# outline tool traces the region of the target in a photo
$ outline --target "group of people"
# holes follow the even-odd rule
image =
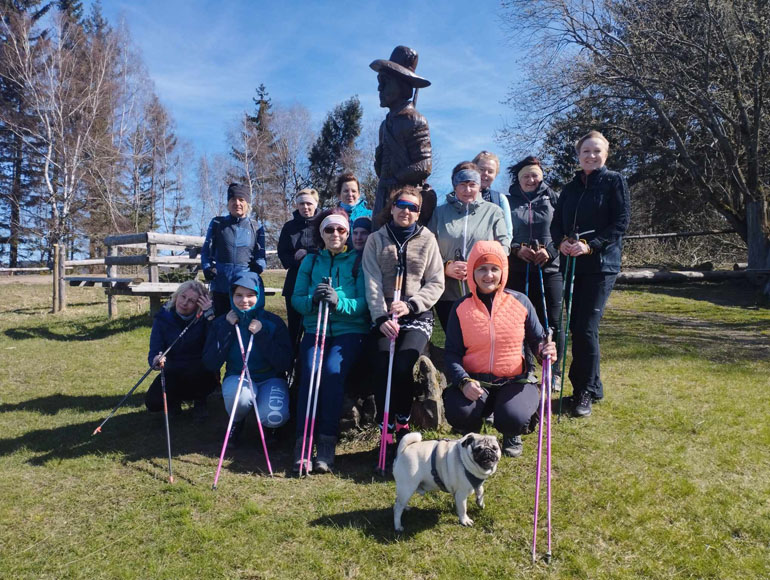
[[[338,203],[320,212],[318,194],[313,188],[297,192],[294,216],[281,230],[277,253],[287,273],[284,289],[288,323],[264,309],[264,230],[251,216],[247,189],[235,184],[228,189],[228,216],[213,218],[202,251],[203,274],[211,283],[211,298],[203,285],[195,281],[183,283],[153,324],[149,362],[155,366],[165,365],[170,407],[177,411],[181,400],[194,400],[194,416],[206,417],[205,397],[218,387],[221,365],[226,368],[221,387],[226,410],[235,415],[230,439],[235,442],[252,405],[266,427],[280,427],[290,416],[287,374],[296,356],[299,378],[294,417],[298,417],[293,468],[324,473],[333,469],[343,398],[351,370],[364,357],[368,370],[367,383],[375,393],[378,421],[382,423],[388,375],[391,389],[388,427],[395,445],[408,431],[415,390],[413,367],[430,342],[436,316],[445,334],[445,369],[449,384],[443,395],[447,422],[460,433],[477,431],[487,419],[502,433],[504,454],[515,457],[522,453],[521,435],[530,430],[540,402],[535,360],[549,357],[554,364],[554,389],[562,388],[556,360],[563,342],[550,340],[547,327],[556,327],[562,317],[562,294],[571,287],[572,313],[569,323],[573,358],[569,371],[576,417],[589,416],[594,402],[602,398],[598,326],[619,269],[623,238],[630,216],[628,188],[623,177],[605,167],[610,145],[602,134],[592,130],[576,143],[580,170],[558,195],[546,184],[542,165],[536,157],[526,157],[510,169],[513,182],[507,196],[491,188],[500,169],[498,156],[486,151],[452,169],[452,192],[426,216],[420,187],[397,187],[378,215],[372,217],[354,174],[341,174],[336,185]],[[313,465],[302,465],[303,423],[314,369],[320,376]],[[247,362],[253,384],[247,384],[236,402],[237,383],[246,358],[242,336],[253,344]],[[158,356],[188,325],[195,326],[163,360]],[[158,386],[153,383],[146,397],[148,409],[159,410]],[[323,343],[323,360],[318,359],[319,332]]]

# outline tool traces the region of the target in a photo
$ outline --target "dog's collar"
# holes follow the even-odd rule
[[[431,474],[437,486],[444,492],[449,492],[441,479],[439,475],[436,467],[437,455],[437,451],[441,441],[439,441],[434,447],[431,456]]]
[[[463,466],[464,471],[467,478],[469,482],[470,482],[474,489],[476,489],[484,483],[484,479],[482,479],[472,474],[468,469]]]

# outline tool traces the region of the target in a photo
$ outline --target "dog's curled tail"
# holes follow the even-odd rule
[[[422,441],[421,433],[417,432],[411,432],[402,438],[398,445],[397,454],[398,455],[402,454],[403,451],[408,445]]]

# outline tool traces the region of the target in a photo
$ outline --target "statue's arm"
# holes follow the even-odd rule
[[[405,140],[408,156],[410,163],[404,167],[400,168],[395,178],[402,183],[420,183],[426,180],[430,176],[432,169],[432,150],[428,123],[423,119],[416,120],[413,130],[407,133]]]

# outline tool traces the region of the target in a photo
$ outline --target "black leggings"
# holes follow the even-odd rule
[[[168,403],[171,404],[184,401],[204,399],[219,385],[219,374],[203,370],[199,370],[191,372],[187,371],[182,372],[166,370],[165,374]],[[163,411],[161,376],[159,372],[145,394],[145,403],[148,410],[154,412]]]
[[[413,377],[413,368],[428,342],[428,338],[422,331],[402,328],[397,338],[392,373],[390,406],[389,423],[397,418],[401,422],[406,422],[410,415],[415,389],[415,385]],[[376,376],[379,384],[375,392],[377,405],[377,421],[382,422],[386,394],[389,358],[390,340],[380,332],[376,330],[377,341]]]
[[[519,435],[527,432],[531,421],[538,409],[540,396],[538,386],[533,383],[507,383],[491,393],[485,392],[477,401],[471,401],[465,397],[460,388],[452,386],[445,389],[443,395],[446,417],[451,426],[460,433],[478,432],[481,427],[483,419],[494,412],[494,427],[506,436]]]

